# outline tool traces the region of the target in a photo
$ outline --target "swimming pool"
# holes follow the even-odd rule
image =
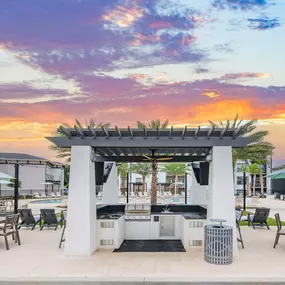
[[[30,203],[37,204],[61,204],[63,203],[63,199],[46,199],[42,200],[38,200],[30,202]]]

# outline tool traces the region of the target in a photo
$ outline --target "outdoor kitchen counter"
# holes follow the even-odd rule
[[[172,212],[168,213],[162,213],[163,209],[165,209],[166,205],[152,205],[151,208],[151,215],[181,215],[186,219],[206,219],[207,217],[207,211],[206,207],[198,205],[176,205],[169,204],[168,209]],[[125,215],[124,211],[125,205],[105,205],[105,206],[98,208],[97,209],[97,219],[104,219],[117,220],[123,216]]]

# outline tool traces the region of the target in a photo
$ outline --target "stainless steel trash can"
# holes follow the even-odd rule
[[[212,225],[206,225],[204,228],[204,260],[207,262],[212,264],[223,265],[231,264],[233,260],[233,227],[222,224],[227,220],[217,219],[211,219]]]

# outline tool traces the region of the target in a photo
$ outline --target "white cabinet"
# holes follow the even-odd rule
[[[204,237],[204,226],[206,225],[207,221],[208,220],[197,219],[199,220],[192,220],[186,219],[182,216],[183,222],[183,232],[182,239],[181,239],[185,248],[194,247],[202,247],[203,249]]]
[[[120,247],[125,237],[125,225],[124,216],[117,219],[98,219],[97,222],[97,248],[115,249]]]
[[[125,221],[125,239],[129,239],[131,240],[135,239],[140,240],[150,239],[150,234],[151,222],[149,221]]]

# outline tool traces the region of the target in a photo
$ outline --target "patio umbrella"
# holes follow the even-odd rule
[[[285,179],[285,169],[284,169],[277,171],[269,174],[264,177],[267,177],[273,179]]]
[[[0,184],[8,185],[9,184],[13,184],[15,183],[5,180],[0,180]]]
[[[15,179],[15,178],[7,174],[0,172],[0,179]]]

